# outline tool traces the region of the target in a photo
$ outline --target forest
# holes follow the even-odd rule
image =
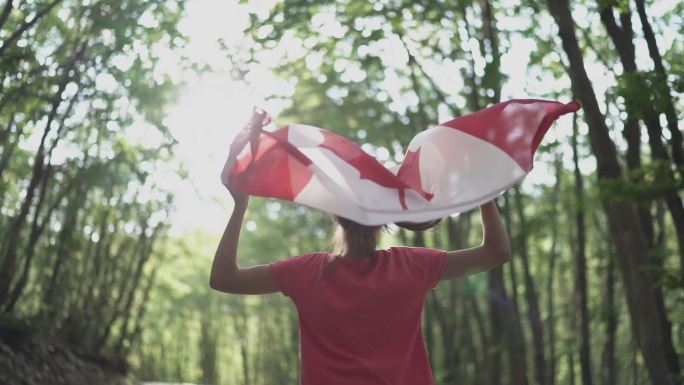
[[[247,87],[256,85],[264,68],[286,86],[266,90],[267,103],[283,107],[274,115],[276,125],[299,122],[320,126],[352,139],[388,167],[402,161],[409,139],[428,126],[513,98],[527,97],[580,102],[583,108],[554,124],[535,155],[535,175],[496,198],[511,240],[512,260],[501,267],[445,283],[430,291],[424,305],[423,332],[436,384],[517,385],[675,385],[684,383],[684,158],[684,2],[673,0],[314,0],[230,1],[246,21],[237,43],[220,39],[207,42],[222,53],[219,67],[183,52],[193,38],[180,27],[190,11],[210,4],[201,0],[3,0],[0,9],[0,384],[75,384],[95,381],[79,373],[102,367],[108,383],[285,384],[300,384],[299,328],[296,309],[284,295],[238,296],[215,292],[208,287],[211,264],[223,227],[173,232],[175,212],[187,203],[159,177],[161,170],[175,170],[179,180],[199,177],[185,171],[175,152],[180,144],[166,118],[188,83],[167,69],[169,60],[188,74],[217,73]],[[329,250],[332,224],[327,214],[288,202],[256,197],[250,201],[239,249],[239,265],[264,264],[317,250]],[[475,246],[483,240],[477,210],[447,217],[430,231],[415,232],[391,226],[379,246],[405,245],[454,250]],[[228,119],[219,125],[236,132],[245,122]],[[230,194],[224,190],[225,223],[232,209]],[[231,15],[224,22],[206,25],[211,30],[227,29]],[[206,167],[215,170],[215,185],[223,158]],[[201,136],[202,127],[183,128]]]

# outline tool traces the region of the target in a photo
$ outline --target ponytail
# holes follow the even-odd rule
[[[336,256],[344,256],[359,259],[371,256],[374,254],[379,237],[379,231],[386,229],[386,225],[371,226],[367,226],[339,216],[332,216],[332,219],[336,226],[332,244],[333,252]]]

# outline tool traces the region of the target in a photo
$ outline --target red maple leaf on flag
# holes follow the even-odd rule
[[[398,198],[403,209],[407,209],[405,198],[405,189],[413,189],[424,197],[429,200],[432,198],[432,194],[427,193],[422,189],[418,165],[418,152],[407,154],[407,158],[402,165],[400,172],[407,160],[411,161],[405,170],[406,178],[394,174],[389,170],[377,161],[377,159],[363,151],[359,146],[343,137],[326,130],[320,130],[324,137],[323,143],[318,146],[330,150],[347,163],[359,171],[360,179],[365,179],[370,180],[384,187],[398,190]]]
[[[419,193],[428,200],[432,200],[433,194],[427,192],[423,189],[421,176],[420,172],[419,161],[421,148],[419,148],[415,151],[408,151],[396,176],[403,181],[407,185],[414,190]]]

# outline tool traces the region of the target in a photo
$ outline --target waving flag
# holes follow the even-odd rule
[[[304,124],[291,124],[270,132],[261,130],[265,115],[258,115],[231,146],[231,156],[224,167],[222,181],[237,190],[251,195],[278,198],[299,203],[367,225],[377,225],[398,222],[425,222],[474,208],[492,199],[522,179],[532,169],[534,153],[550,125],[561,115],[579,110],[580,106],[576,101],[566,104],[554,101],[527,99],[513,99],[443,123],[421,132],[410,142],[403,162],[394,170],[388,169],[353,142],[328,130]]]

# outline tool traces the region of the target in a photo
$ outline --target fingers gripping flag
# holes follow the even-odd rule
[[[222,180],[232,188],[251,195],[278,198],[295,202],[368,225],[377,225],[398,222],[425,222],[474,208],[492,199],[524,178],[532,168],[534,153],[551,124],[561,115],[576,111],[581,107],[577,102],[567,103],[530,99],[513,99],[437,125],[416,135],[409,144],[404,160],[396,170],[389,170],[354,143],[339,135],[321,128],[300,124],[288,125],[271,132],[260,130],[266,114],[258,115],[231,145],[231,153],[222,173]]]

